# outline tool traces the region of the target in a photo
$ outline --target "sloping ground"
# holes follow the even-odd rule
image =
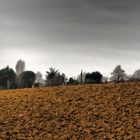
[[[91,140],[133,140],[140,140],[140,84],[131,83],[127,84],[123,84],[91,85],[71,86],[50,88],[32,89],[2,91],[0,91],[0,139],[5,140],[26,140]]]

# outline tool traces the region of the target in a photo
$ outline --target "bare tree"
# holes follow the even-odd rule
[[[140,81],[140,69],[139,69],[135,71],[133,75],[132,75],[130,79],[133,81]]]
[[[19,75],[25,71],[25,62],[24,61],[20,59],[21,60],[18,60],[15,68],[16,70],[16,74]]]
[[[103,76],[102,79],[102,83],[106,84],[108,81],[108,77]]]
[[[39,72],[37,72],[36,75],[35,83],[40,83],[41,84],[43,80],[42,78],[42,74]]]
[[[110,79],[112,80],[110,81],[117,82],[121,82],[126,81],[127,78],[127,74],[126,76],[125,72],[121,67],[121,65],[117,65],[116,67],[111,74],[112,75]]]

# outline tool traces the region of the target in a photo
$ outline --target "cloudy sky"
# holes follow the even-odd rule
[[[140,68],[140,4],[140,0],[0,0],[0,69],[10,64],[10,67],[14,68],[18,59],[22,59],[25,60],[27,70],[32,70],[35,72],[40,71],[44,74],[50,67],[54,67],[65,73],[69,76],[76,76],[82,68],[84,71],[99,71],[108,77],[116,65],[121,64],[125,71],[129,74],[133,73],[136,69]]]

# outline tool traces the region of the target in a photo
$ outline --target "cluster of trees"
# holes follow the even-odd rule
[[[134,74],[130,75],[127,75],[123,69],[122,70],[121,65],[117,65],[116,67],[111,74],[112,75],[110,79],[112,81],[116,83],[123,82],[139,82],[140,80],[140,69],[135,71]]]
[[[33,83],[34,83],[35,79],[36,76],[34,72],[30,71],[25,71],[25,62],[21,60],[19,60],[16,65],[15,70],[16,68],[16,73],[11,67],[10,69],[8,65],[7,67],[0,70],[0,89],[10,89],[19,88],[23,88],[27,87],[28,88],[32,87]]]
[[[71,83],[76,84],[82,83],[89,84],[96,84],[107,83],[109,81],[116,83],[125,82],[140,82],[140,69],[135,71],[134,74],[130,75],[128,75],[124,72],[126,71],[122,69],[121,66],[122,65],[117,65],[111,74],[111,77],[110,78],[106,77],[104,77],[101,73],[97,71],[90,73],[86,73],[81,71],[81,73],[82,74],[78,75],[77,79],[70,78],[69,82],[67,83],[73,84]]]
[[[6,89],[25,88],[31,88],[32,86],[36,87],[43,86],[51,86],[68,85],[87,84],[96,84],[107,83],[108,79],[108,78],[103,76],[100,72],[96,71],[95,72],[87,73],[81,71],[77,78],[70,77],[68,80],[66,76],[64,73],[60,73],[59,70],[54,69],[56,68],[51,68],[47,71],[46,72],[46,77],[45,81],[42,77],[42,74],[39,72],[35,73],[32,71],[26,71],[25,64],[26,63],[22,60],[18,60],[16,65],[15,68],[16,72],[11,68],[8,65],[7,67],[0,70],[0,89]],[[140,83],[140,70],[136,70],[133,75],[129,75],[129,77],[121,67],[121,65],[117,65],[111,74],[110,81],[117,83],[122,82],[129,81],[133,81],[137,82],[138,80]]]

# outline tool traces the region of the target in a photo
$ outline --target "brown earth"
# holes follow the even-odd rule
[[[125,83],[123,84],[92,85],[69,86],[63,87],[45,88],[16,90],[0,91],[0,139],[3,140],[114,140],[140,140],[140,84],[130,83]]]

